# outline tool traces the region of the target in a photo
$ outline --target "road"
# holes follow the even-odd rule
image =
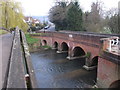
[[[46,30],[50,31],[55,31],[55,25],[52,25],[51,27]]]
[[[45,29],[38,30],[41,31],[55,31],[55,25],[50,26],[49,28]]]
[[[7,70],[7,67],[10,55],[12,44],[13,39],[13,35],[11,34],[6,34],[4,35],[0,35],[0,89],[1,89],[4,82],[6,70]]]

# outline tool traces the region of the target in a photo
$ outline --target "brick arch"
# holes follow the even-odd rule
[[[117,81],[112,82],[109,87],[110,88],[119,88],[120,86],[120,80],[115,80]]]
[[[78,56],[86,55],[85,54],[86,52],[85,51],[82,47],[78,46],[74,46],[76,47],[73,47],[72,51],[72,55],[73,57]]]
[[[42,44],[43,46],[47,45],[47,40],[43,39],[42,42]]]
[[[54,41],[53,45],[53,49],[54,48],[58,49],[59,46],[57,45],[59,45],[57,41]]]
[[[62,42],[60,46],[61,46],[61,50],[64,51],[68,51],[69,49],[69,47],[67,43],[66,42]]]
[[[100,56],[94,56],[91,60],[91,66],[97,66],[98,64],[98,57]]]

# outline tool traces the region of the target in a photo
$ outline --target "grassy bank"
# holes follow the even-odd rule
[[[47,45],[43,46],[42,47],[42,48],[47,49],[51,49],[51,47]]]
[[[35,38],[33,38],[29,35],[31,34],[25,34],[26,38],[28,44],[33,44],[38,42],[39,40]]]
[[[51,49],[51,47],[47,45],[43,46],[41,46],[40,41],[39,39],[31,37],[31,35],[27,33],[25,34],[27,42],[29,47],[29,51],[32,52],[38,51],[41,50]]]
[[[38,50],[40,46],[39,43],[39,39],[33,38],[30,36],[31,35],[27,33],[25,34],[27,42],[29,47],[29,51],[32,52],[37,51]]]

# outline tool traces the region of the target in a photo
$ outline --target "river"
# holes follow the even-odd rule
[[[67,55],[67,53],[58,54],[55,50],[43,50],[45,51],[40,51],[32,53],[31,54],[32,62],[35,74],[39,88],[90,88],[95,84],[96,78],[96,70],[89,71],[85,70],[82,66],[84,65],[85,61],[85,59],[81,59],[71,60],[71,61],[66,59]]]

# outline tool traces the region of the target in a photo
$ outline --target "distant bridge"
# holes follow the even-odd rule
[[[69,32],[64,31],[60,32],[53,32],[45,31],[47,32],[40,31],[42,32],[37,32],[42,34],[31,34],[32,37],[40,39],[41,44],[44,45],[48,45],[52,47],[53,49],[57,49],[58,50],[57,53],[63,53],[68,52],[68,57],[66,57],[67,59],[72,60],[76,59],[77,58],[84,58],[86,59],[85,64],[83,67],[88,70],[91,70],[97,67],[97,86],[100,87],[106,88],[117,87],[119,82],[120,82],[120,51],[119,44],[120,44],[119,40],[120,35],[102,34],[95,33],[91,33]],[[112,49],[111,51],[108,49],[113,47],[111,46],[113,45],[109,46],[110,39],[112,39],[113,37],[113,40],[117,40],[117,44],[114,45],[116,49],[114,50],[117,50],[112,52]],[[110,42],[113,43],[113,42],[114,41]]]

